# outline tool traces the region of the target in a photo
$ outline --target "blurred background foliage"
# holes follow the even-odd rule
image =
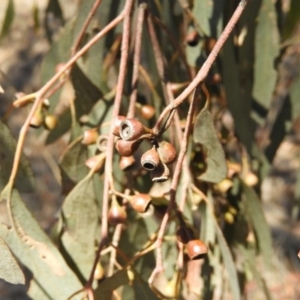
[[[185,249],[182,258],[176,239],[177,219],[172,215],[163,243],[162,250],[165,271],[149,286],[148,279],[155,267],[155,252],[150,252],[137,259],[131,259],[154,240],[169,199],[170,181],[154,184],[138,163],[129,171],[123,172],[119,165],[120,155],[115,152],[113,175],[116,190],[122,193],[148,193],[152,198],[153,211],[147,215],[139,214],[126,202],[127,219],[116,242],[116,226],[109,226],[110,242],[115,247],[103,253],[97,267],[93,284],[96,299],[296,299],[300,297],[297,253],[300,249],[299,226],[299,191],[300,41],[300,5],[298,0],[261,0],[249,2],[243,14],[205,80],[206,93],[201,92],[197,104],[197,115],[177,193],[178,206],[184,198],[183,214],[186,224],[191,227],[196,238],[202,240],[208,248],[208,253],[202,260],[189,260]],[[100,153],[96,145],[84,145],[81,138],[86,130],[96,128],[100,135],[107,134],[114,105],[114,98],[119,70],[122,27],[120,23],[78,60],[60,89],[49,98],[50,104],[43,113],[58,116],[58,125],[51,131],[42,128],[30,130],[11,199],[2,194],[0,237],[1,256],[0,263],[1,291],[9,300],[21,294],[24,299],[67,299],[87,283],[95,258],[95,252],[100,239],[104,168],[93,174],[86,165],[87,159]],[[47,0],[43,1],[7,0],[1,4],[0,44],[2,48],[1,76],[2,100],[0,131],[0,190],[7,184],[14,157],[18,132],[28,113],[28,107],[19,108],[6,119],[5,114],[19,92],[29,93],[35,91],[52,77],[61,63],[67,62],[94,0],[74,1]],[[170,1],[148,0],[148,10],[152,15],[160,47],[164,57],[167,75],[175,97],[185,88],[205,61],[239,2],[235,0],[184,0]],[[151,40],[144,23],[136,112],[136,118],[151,128],[166,105]],[[125,0],[103,0],[83,36],[79,48],[91,40],[104,26],[121,12]],[[138,0],[136,1],[132,17],[130,52],[120,115],[126,115],[130,100]],[[164,135],[179,151],[181,144],[174,123]],[[189,98],[177,109],[180,122],[184,126],[190,102]],[[149,119],[143,115],[141,108],[146,104],[155,107],[155,116]],[[135,154],[137,162],[150,145],[144,142]],[[10,51],[15,53],[13,63],[8,64]],[[27,15],[22,15],[22,4],[27,8]],[[82,299],[82,294],[71,299]]]

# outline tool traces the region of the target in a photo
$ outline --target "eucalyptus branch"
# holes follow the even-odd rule
[[[121,49],[121,56],[119,76],[118,79],[112,119],[115,119],[119,114],[120,109],[127,66],[129,47],[130,32],[131,18],[131,13],[134,0],[127,0],[124,9],[124,14],[125,16],[123,26],[123,35]],[[112,171],[112,166],[114,147],[114,136],[113,134],[114,124],[112,121],[110,128],[110,132],[107,143],[107,156],[105,166],[105,171],[106,175],[104,179],[103,195],[102,218],[102,225],[101,229],[102,233],[102,240],[106,240],[108,232],[108,215],[107,217],[109,198],[109,189],[113,188]]]
[[[56,81],[85,53],[100,39],[119,23],[122,21],[125,15],[125,8],[117,17],[106,26],[92,39],[81,49],[58,71],[40,90],[35,93],[36,98],[27,118],[24,123],[21,129],[15,153],[14,160],[11,173],[8,184],[7,183],[6,187],[10,193],[11,188],[12,189],[17,172],[26,136],[31,120],[44,98],[44,96]]]
[[[136,29],[135,46],[134,50],[133,67],[133,71],[131,89],[131,93],[129,107],[127,115],[128,119],[134,117],[135,111],[135,107],[137,96],[137,89],[138,81],[139,69],[141,52],[142,40],[143,26],[145,14],[145,12],[147,8],[147,4],[145,3],[141,3],[138,9],[138,13],[136,25]]]
[[[74,56],[80,44],[88,26],[90,23],[98,8],[102,1],[103,0],[95,0],[95,1],[84,23],[76,40],[73,47],[71,52],[71,56]]]
[[[154,132],[159,132],[159,129],[164,119],[171,111],[179,106],[200,83],[204,80],[217,57],[218,54],[222,48],[232,31],[234,27],[240,18],[245,8],[245,7],[249,0],[241,0],[234,13],[218,39],[214,47],[194,79],[182,93],[172,102],[166,107],[159,117],[153,129]]]
[[[176,198],[176,191],[179,183],[181,172],[183,162],[187,151],[190,132],[192,127],[192,123],[194,112],[195,105],[196,101],[195,101],[198,89],[196,88],[194,92],[193,96],[188,113],[187,118],[185,129],[183,137],[181,149],[179,154],[171,184],[170,195],[170,200],[167,209],[161,222],[161,225],[159,229],[156,243],[157,251],[156,266],[149,279],[150,284],[152,282],[156,274],[163,270],[162,251],[161,247],[162,247],[163,238],[169,219],[172,210],[175,204]]]

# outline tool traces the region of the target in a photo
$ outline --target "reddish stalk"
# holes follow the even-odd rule
[[[176,198],[176,193],[177,187],[179,183],[181,173],[182,165],[187,151],[190,132],[192,127],[192,123],[194,112],[196,95],[198,90],[197,87],[194,92],[193,96],[188,113],[187,118],[184,134],[183,136],[181,149],[178,158],[174,172],[173,177],[171,184],[170,195],[170,200],[165,214],[161,222],[161,226],[160,226],[156,242],[157,249],[156,266],[154,270],[149,279],[150,284],[152,282],[156,274],[162,271],[163,269],[162,250],[162,246],[163,238],[168,222],[171,212],[174,207]]]
[[[30,111],[28,116],[23,125],[21,129],[15,153],[14,160],[10,177],[9,181],[6,187],[11,191],[17,172],[25,140],[26,135],[32,118],[34,114],[43,100],[44,95],[47,93],[52,86],[61,76],[63,74],[86,52],[101,38],[106,34],[119,23],[122,21],[125,15],[125,9],[117,17],[106,26],[92,39],[82,48],[66,63],[64,67],[59,70],[37,93],[36,91],[36,99]]]
[[[103,0],[95,0],[95,1],[85,21],[77,38],[74,44],[71,52],[71,56],[74,56],[78,48],[86,30],[91,21],[97,10],[102,1]]]
[[[133,71],[131,89],[131,93],[129,107],[127,115],[128,118],[133,118],[135,114],[135,108],[137,96],[137,90],[138,80],[139,70],[140,60],[142,41],[143,25],[145,16],[145,12],[147,8],[147,4],[145,3],[141,3],[138,9],[138,13],[136,25],[136,31],[135,46],[134,50],[133,67]]]

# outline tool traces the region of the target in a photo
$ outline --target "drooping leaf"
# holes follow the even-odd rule
[[[211,215],[211,218],[213,221],[218,242],[220,249],[224,265],[227,273],[230,286],[233,298],[233,299],[238,300],[242,299],[241,298],[241,294],[238,277],[237,270],[236,266],[231,253],[230,249],[228,245],[221,229],[213,212],[212,205],[213,200],[210,194],[208,198],[210,202],[210,203],[208,207],[208,211]]]
[[[268,108],[274,91],[277,75],[274,65],[274,61],[279,53],[279,34],[277,26],[276,13],[274,2],[271,0],[262,0],[261,8],[257,20],[255,40],[255,53],[254,76],[253,97],[259,104],[266,108]]]
[[[0,237],[0,250],[1,254],[0,259],[0,278],[3,279],[8,282],[14,284],[25,284],[25,280],[24,275],[17,262],[11,252],[11,251],[5,242]]]
[[[78,183],[65,199],[62,208],[62,217],[64,225],[61,236],[61,243],[63,250],[71,261],[70,264],[74,264],[80,275],[82,277],[87,280],[90,274],[95,257],[95,252],[94,247],[99,233],[97,234],[96,230],[98,226],[98,208],[95,197],[93,179],[89,176],[88,176]]]
[[[137,215],[133,210],[129,210],[128,213],[127,218],[132,221],[126,226],[126,230],[122,232],[122,234],[119,245],[120,249],[129,257],[133,257],[136,252],[142,250],[144,246],[145,246],[149,239],[149,234],[146,227],[144,219]],[[149,253],[143,256],[137,260],[134,264],[134,269],[141,275],[142,279],[147,281],[153,269],[154,261],[154,256],[153,252],[149,252]]]
[[[56,299],[67,299],[73,293],[81,289],[82,286],[78,279],[68,266],[62,256],[46,234],[39,226],[37,222],[32,216],[21,199],[19,194],[16,190],[12,190],[11,198],[8,194],[1,195],[6,197],[9,213],[13,227],[9,228],[4,225],[0,225],[0,236],[7,244],[15,255],[32,273],[37,283],[45,293]],[[80,296],[74,298],[80,300]]]
[[[194,133],[193,138],[195,143],[200,143],[203,149],[205,165],[205,169],[203,173],[197,178],[204,181],[217,183],[226,177],[227,171],[227,167],[224,152],[221,144],[219,140],[213,123],[213,118],[206,105],[201,111],[196,118],[195,122]]]
[[[264,279],[262,275],[258,270],[257,265],[257,260],[255,256],[255,249],[246,246],[241,244],[238,244],[238,248],[240,252],[241,251],[243,256],[245,260],[244,264],[247,264],[253,276],[253,278],[258,284],[258,285],[263,292],[267,300],[271,300],[273,298],[272,297]]]
[[[112,293],[113,291],[121,286],[126,285],[130,282],[129,281],[127,270],[124,269],[117,272],[110,277],[106,279],[100,284],[99,285],[94,292],[95,298],[96,299],[111,299],[112,297]]]
[[[72,142],[68,147],[63,155],[60,163],[60,167],[62,176],[62,180],[63,192],[67,192],[75,185],[86,176],[89,170],[85,163],[88,157],[88,153],[86,145],[83,145],[79,139]]]
[[[284,40],[290,37],[294,30],[295,30],[297,23],[299,23],[300,15],[300,2],[297,0],[291,0],[290,7],[290,9],[285,19],[282,36],[283,36],[283,40]]]
[[[15,13],[14,2],[13,0],[8,0],[8,4],[6,9],[5,16],[2,26],[0,37],[1,38],[5,36],[8,32],[10,28],[14,18]]]
[[[7,126],[0,121],[0,166],[1,164],[0,173],[0,189],[1,191],[8,182],[14,159],[14,154],[16,150],[16,142]],[[24,155],[22,154],[20,163],[17,175],[15,180],[15,184],[16,188],[23,192],[32,192],[34,184],[34,179],[33,174],[28,161]]]
[[[47,36],[50,41],[52,41],[52,36],[55,32],[59,30],[62,25],[64,24],[63,13],[58,0],[49,0],[48,3],[45,13],[45,19],[44,23],[46,31]]]
[[[271,268],[272,266],[272,261],[273,253],[271,233],[265,218],[262,207],[261,202],[253,189],[242,182],[242,187],[244,194],[244,202],[246,209],[248,213],[247,214],[252,225],[254,229],[258,244],[259,251],[263,258],[266,264],[266,267]]]

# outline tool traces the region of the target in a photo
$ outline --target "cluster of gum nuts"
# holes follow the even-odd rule
[[[150,172],[152,181],[157,182],[162,182],[170,178],[170,172],[168,165],[172,163],[176,160],[176,151],[173,145],[168,142],[159,140],[153,133],[152,130],[146,127],[139,121],[135,119],[122,116],[118,116],[114,121],[114,127],[113,134],[117,137],[116,144],[116,148],[121,157],[120,165],[121,169],[123,159],[132,158],[143,140],[148,139],[153,146],[141,156],[141,163],[142,167]],[[177,240],[186,245],[186,251],[189,258],[193,260],[202,258],[206,255],[208,250],[205,244],[200,240],[195,238],[195,234],[192,228],[183,223],[179,227],[176,232]],[[139,193],[129,196],[121,195],[137,213],[144,214],[151,208],[152,197],[148,194]],[[113,196],[108,214],[108,222],[112,225],[122,224],[126,222],[127,216],[125,208],[119,204],[115,197]],[[87,138],[84,137],[84,143],[88,145],[87,140],[90,140],[90,136],[94,136],[93,141],[97,139],[98,149],[105,152],[107,148],[101,149],[102,139],[106,145],[107,137],[103,136],[98,137],[95,131],[87,130]]]
[[[167,180],[170,175],[170,171],[167,165],[173,163],[176,159],[176,151],[173,145],[165,141],[158,141],[151,130],[135,119],[118,116],[115,121],[115,125],[113,134],[119,138],[116,142],[116,148],[119,154],[123,157],[131,157],[144,139],[149,139],[153,145],[152,148],[144,153],[141,158],[141,164],[143,168],[151,172],[152,181],[161,182]],[[192,229],[184,224],[182,224],[177,230],[176,234],[178,241],[186,245],[187,253],[190,259],[202,259],[208,250],[205,244],[200,239],[195,239],[195,235]],[[146,212],[151,202],[151,196],[147,194],[139,194],[128,197],[128,199],[131,205],[137,212],[142,213]]]
[[[120,138],[116,142],[116,148],[121,157],[131,157],[139,147],[143,140],[148,139],[153,146],[141,156],[141,163],[142,167],[150,172],[152,181],[157,182],[163,182],[170,178],[170,172],[168,165],[172,163],[176,160],[176,150],[173,145],[166,141],[158,141],[151,129],[146,127],[139,121],[135,119],[122,116],[118,116],[115,120],[115,126],[112,134]]]

